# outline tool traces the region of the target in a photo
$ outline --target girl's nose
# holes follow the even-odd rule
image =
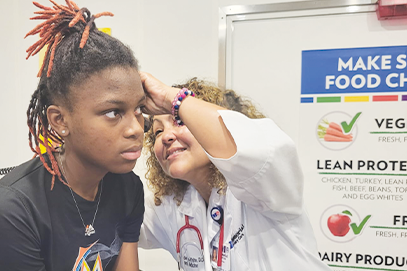
[[[144,134],[144,118],[141,114],[141,117],[133,116],[130,121],[127,128],[126,127],[125,136],[127,138],[134,137],[136,138]]]

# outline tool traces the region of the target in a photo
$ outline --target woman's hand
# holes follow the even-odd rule
[[[139,71],[144,90],[147,98],[143,113],[154,115],[167,114],[171,114],[172,104],[173,99],[178,93],[179,89],[170,87],[171,86],[166,85],[148,73]]]
[[[233,138],[227,129],[220,116],[217,110],[224,110],[225,108],[204,101],[196,98],[188,98],[183,100],[178,112],[182,121],[204,149],[212,156],[218,158],[229,158],[236,153],[236,146]],[[171,114],[172,104],[174,98],[180,90],[166,85],[154,77],[150,74],[143,72],[139,72],[140,76],[147,98],[146,105],[142,112],[153,115],[166,114]]]

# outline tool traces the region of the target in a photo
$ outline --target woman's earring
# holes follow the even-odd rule
[[[65,134],[66,131],[64,130],[60,131],[63,133],[61,134]]]

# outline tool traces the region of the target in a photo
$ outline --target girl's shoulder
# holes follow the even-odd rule
[[[43,187],[46,179],[51,179],[51,175],[47,172],[40,159],[37,157],[26,162],[18,166],[12,170],[5,176],[0,180],[0,189],[5,189],[17,191],[20,191],[24,194],[30,194],[38,192],[39,187]]]

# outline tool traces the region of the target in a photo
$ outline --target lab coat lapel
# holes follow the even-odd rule
[[[183,200],[181,203],[178,207],[178,211],[184,215],[188,215],[191,218],[193,218],[197,216],[198,215],[196,214],[201,212],[200,207],[204,203],[202,198],[197,191],[191,184],[184,195]]]

